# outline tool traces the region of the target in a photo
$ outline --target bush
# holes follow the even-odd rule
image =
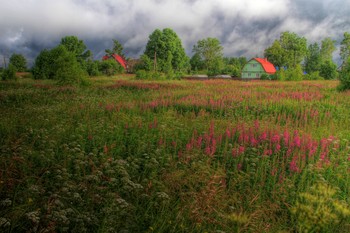
[[[75,55],[72,53],[67,51],[59,57],[55,63],[55,77],[54,77],[60,85],[85,84],[86,74],[84,70],[81,67],[77,60]]]
[[[136,74],[135,78],[141,80],[162,80],[169,79],[169,75],[167,78],[163,73],[157,72],[148,71],[142,70],[138,70],[136,73]],[[171,76],[171,79],[175,79],[173,78],[177,76]]]
[[[316,72],[313,72],[309,74],[304,75],[304,80],[323,80],[323,77],[320,76],[318,71],[314,71]]]
[[[14,67],[11,63],[8,68],[3,70],[1,77],[2,77],[2,80],[16,80],[17,78],[16,74],[16,70],[15,65]]]
[[[339,91],[343,91],[348,90],[350,89],[350,57],[344,64],[340,72],[339,77],[340,83],[337,88]]]
[[[18,72],[23,72],[27,70],[27,62],[24,56],[23,55],[14,53],[10,58],[10,64],[11,64],[15,67]]]
[[[87,66],[86,69],[90,77],[91,76],[97,76],[101,75],[101,72],[99,70],[100,61],[96,61],[88,60],[86,66]]]
[[[320,72],[320,76],[327,80],[336,79],[338,75],[337,70],[337,66],[331,61],[326,61],[321,65]]]
[[[302,69],[300,65],[295,66],[297,67],[287,69],[285,72],[286,76],[286,81],[299,81],[303,80],[303,73]]]
[[[104,75],[111,76],[118,74],[120,74],[124,72],[124,68],[116,61],[113,59],[108,59],[99,63],[99,71],[103,73]]]

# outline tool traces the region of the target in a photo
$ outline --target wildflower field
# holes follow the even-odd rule
[[[312,81],[290,82],[257,81],[249,82],[226,80],[188,81],[137,81],[131,77],[123,78],[92,78],[92,85],[84,87],[57,86],[50,82],[22,79],[16,82],[0,82],[0,232],[218,232],[350,232],[350,92],[336,92],[337,81]]]

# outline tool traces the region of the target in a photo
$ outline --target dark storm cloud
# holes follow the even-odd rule
[[[130,57],[136,57],[143,53],[149,35],[157,28],[172,28],[179,35],[188,54],[191,55],[192,46],[199,40],[208,37],[215,37],[221,39],[225,56],[262,56],[264,49],[272,43],[284,31],[291,31],[307,38],[310,43],[319,42],[326,37],[330,37],[340,42],[345,31],[350,31],[350,0],[239,0],[131,0],[127,1],[117,0],[62,0],[58,1],[44,0],[13,1],[0,0],[0,56],[21,53],[25,55],[31,63],[40,51],[45,48],[51,48],[57,45],[62,37],[69,35],[75,35],[82,39],[92,51],[96,59],[100,59],[105,49],[112,47],[112,39],[117,39],[123,44],[126,55]]]

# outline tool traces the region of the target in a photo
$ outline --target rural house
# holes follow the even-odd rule
[[[242,70],[242,79],[260,79],[263,74],[270,75],[274,74],[276,71],[276,70],[273,64],[268,61],[267,58],[254,58],[250,60],[244,65],[244,66]]]

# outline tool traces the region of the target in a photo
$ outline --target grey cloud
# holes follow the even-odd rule
[[[174,29],[182,40],[184,46],[189,56],[193,46],[199,39],[209,37],[218,37],[223,44],[225,56],[242,56],[251,57],[257,55],[262,56],[264,49],[272,43],[284,31],[292,31],[306,37],[310,43],[321,40],[326,37],[331,37],[339,42],[344,32],[350,30],[350,0],[244,0],[131,0],[127,1],[117,0],[62,0],[58,1],[44,0],[23,1],[19,0],[0,0],[0,56],[4,54],[21,53],[25,55],[31,63],[40,51],[45,48],[51,48],[58,44],[62,37],[68,35],[75,35],[82,39],[92,51],[96,59],[100,59],[106,48],[112,47],[112,39],[117,39],[123,44],[126,55],[132,57],[136,57],[143,53],[149,35],[157,28],[161,29],[167,27]]]

